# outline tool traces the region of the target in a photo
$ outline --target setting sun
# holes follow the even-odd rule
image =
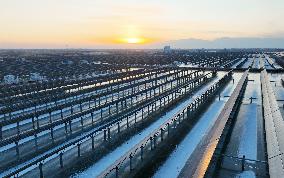
[[[145,39],[141,38],[126,38],[122,41],[125,43],[132,44],[141,44],[145,42]]]
[[[154,41],[155,40],[144,37],[121,37],[123,38],[118,38],[114,41],[118,44],[127,44],[132,45],[130,44],[135,45],[135,44],[139,45],[141,44],[141,45],[150,43]]]
[[[135,44],[140,43],[141,43],[142,40],[138,38],[128,38],[126,39],[127,43]]]

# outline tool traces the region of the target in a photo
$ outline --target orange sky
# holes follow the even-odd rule
[[[198,1],[192,0],[180,0],[176,1],[168,0],[72,0],[8,0],[0,2],[0,48],[11,47],[79,47],[95,47],[99,45],[112,45],[131,42],[146,43],[146,44],[170,40],[190,38],[209,39],[213,39],[221,37],[263,37],[268,36],[279,37],[283,37],[284,22],[282,18],[284,17],[284,0],[273,0],[269,1],[265,0],[202,0]]]

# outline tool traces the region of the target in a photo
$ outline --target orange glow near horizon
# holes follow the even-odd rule
[[[284,38],[284,24],[282,19],[284,15],[284,0],[278,0],[268,1],[266,0],[252,0],[248,2],[247,0],[231,1],[225,0],[213,1],[207,0],[201,1],[183,0],[179,3],[170,0],[142,1],[120,0],[122,1],[106,0],[84,0],[84,2],[76,0],[51,0],[47,1],[41,0],[30,0],[26,1],[18,0],[3,1],[0,2],[0,20],[1,24],[0,33],[0,48],[64,48],[67,46],[75,48],[91,48],[102,47],[106,48],[125,47],[139,47],[155,45],[181,39],[195,39],[212,40],[225,37],[271,37]],[[253,8],[245,8],[243,7],[255,7]]]
[[[119,44],[134,44],[139,45],[148,44],[156,41],[160,41],[159,40],[149,39],[151,38],[137,37],[123,37],[121,38],[116,38],[115,40],[109,39],[110,40],[105,40],[106,43]]]
[[[142,43],[142,39],[138,38],[128,38],[126,39],[127,43],[133,44],[137,44]]]
[[[134,44],[143,44],[147,41],[145,39],[136,37],[131,37],[133,38],[126,38],[122,40],[123,43]]]

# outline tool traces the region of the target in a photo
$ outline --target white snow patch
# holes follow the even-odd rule
[[[254,172],[252,171],[245,171],[235,176],[235,178],[255,178],[256,177]]]

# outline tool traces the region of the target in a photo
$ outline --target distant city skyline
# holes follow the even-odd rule
[[[210,0],[202,0],[198,1],[190,0],[181,0],[177,1],[165,0],[146,0],[142,1],[134,0],[63,0],[10,0],[0,2],[0,48],[110,48],[140,48],[159,47],[167,42],[183,39],[192,39],[213,40],[225,37],[236,38],[261,39],[265,38],[270,39],[284,39],[284,0],[220,0],[216,1]],[[279,40],[274,43],[275,47],[284,47],[283,41]],[[257,46],[261,46],[263,42],[254,39],[251,43]],[[232,44],[239,46],[236,42]],[[210,48],[214,43],[210,43]]]

